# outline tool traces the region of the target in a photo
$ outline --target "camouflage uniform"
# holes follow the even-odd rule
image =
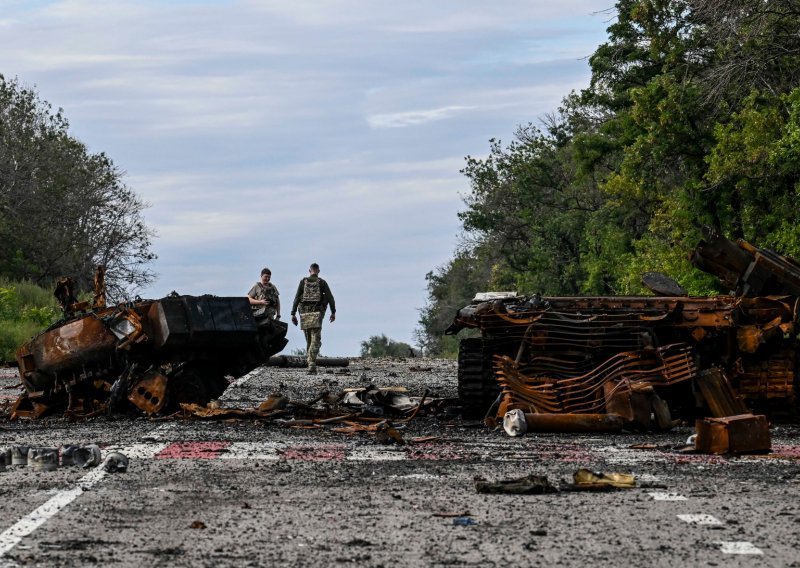
[[[301,321],[301,328],[305,335],[307,343],[307,359],[309,370],[314,371],[316,367],[316,361],[321,345],[321,328],[327,307],[330,306],[332,315],[336,314],[335,300],[326,281],[318,276],[309,276],[300,281],[292,306],[291,314],[294,318],[299,306]],[[313,291],[309,294],[309,288],[317,290],[315,295]],[[309,296],[316,299],[309,300]]]
[[[266,300],[270,303],[266,306],[260,305],[251,306],[254,317],[258,320],[268,319],[269,320],[274,320],[277,313],[277,309],[279,293],[277,288],[271,283],[265,285],[260,282],[256,282],[247,294],[248,296],[257,300]]]

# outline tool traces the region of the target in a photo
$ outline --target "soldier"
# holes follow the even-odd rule
[[[276,319],[280,319],[280,302],[278,289],[270,282],[271,278],[271,272],[269,268],[263,268],[260,277],[260,281],[255,283],[247,294],[255,319],[259,324]]]
[[[296,314],[299,305],[300,311],[300,327],[304,332],[307,343],[308,374],[317,374],[316,361],[321,344],[321,329],[326,309],[330,304],[331,312],[329,321],[334,323],[336,310],[334,298],[326,281],[319,277],[320,269],[318,263],[311,263],[309,270],[309,276],[300,281],[293,303],[291,315],[293,325],[299,324]]]

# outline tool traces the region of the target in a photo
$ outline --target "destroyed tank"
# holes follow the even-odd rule
[[[205,404],[222,394],[232,378],[242,376],[285,348],[287,324],[269,320],[260,325],[255,321],[247,297],[182,296],[175,293],[159,300],[138,300],[107,307],[96,276],[95,303],[75,302],[70,278],[59,281],[56,294],[64,310],[64,318],[19,348],[16,357],[24,392],[12,407],[11,418],[38,417],[50,411],[63,410],[69,416],[91,416],[132,406],[150,415],[175,410],[182,403]]]
[[[744,241],[734,242],[710,231],[691,256],[694,265],[718,277],[732,292],[730,296],[690,297],[667,278],[648,275],[657,296],[625,297],[562,297],[518,296],[514,293],[478,294],[472,303],[460,310],[446,333],[454,334],[463,329],[478,330],[481,336],[461,339],[458,363],[458,390],[466,416],[494,419],[515,408],[537,413],[615,413],[640,428],[669,429],[673,415],[692,416],[707,404],[715,415],[727,416],[746,411],[748,404],[767,410],[794,410],[798,385],[798,310],[800,294],[800,264],[773,252],[756,248]]]

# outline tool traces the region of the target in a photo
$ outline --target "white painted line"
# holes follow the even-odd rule
[[[642,474],[636,475],[636,479],[641,482],[654,483],[662,481],[659,477],[648,473],[644,473]]]
[[[350,451],[346,458],[349,461],[373,461],[377,462],[384,461],[399,461],[407,459],[407,454],[401,450],[394,450],[379,448],[357,448]]]
[[[46,502],[0,534],[0,558],[16,546],[24,537],[30,534],[68,505],[79,496],[83,494],[84,490],[89,489],[107,475],[103,468],[97,467],[79,480],[77,486],[58,493]]]
[[[235,380],[229,384],[227,390],[236,388],[240,386],[246,382],[254,376],[254,374],[258,369],[250,372]]]
[[[685,501],[688,499],[686,497],[678,494],[673,493],[657,492],[648,493],[654,500],[659,501]]]
[[[395,479],[405,479],[428,480],[441,479],[445,477],[445,476],[431,474],[419,473],[412,473],[414,474],[400,475],[391,475],[390,478]]]
[[[747,541],[722,541],[717,543],[721,548],[721,552],[728,554],[759,555],[763,555],[763,551],[756,547],[751,543]]]
[[[169,445],[167,442],[160,442],[156,443],[139,443],[128,446],[117,446],[111,445],[101,448],[104,455],[110,452],[115,451],[120,452],[130,459],[148,459],[153,457]]]
[[[148,441],[159,441],[165,438],[163,436],[171,431],[178,429],[177,428],[176,424],[167,422],[157,427],[151,431],[145,436],[143,436],[143,440]]]
[[[99,466],[82,477],[73,488],[59,492],[39,507],[0,534],[0,563],[8,564],[8,560],[3,558],[5,554],[19,544],[22,539],[29,535],[71,503],[77,498],[104,478],[108,474]],[[111,451],[120,451],[129,457],[142,458],[149,458],[162,448],[163,444],[138,444],[134,446],[116,448]],[[105,453],[110,449],[105,449]]]
[[[681,520],[685,522],[690,524],[703,525],[720,525],[723,523],[721,521],[712,515],[706,514],[680,514],[676,516]]]
[[[281,458],[281,451],[287,447],[286,443],[270,442],[251,443],[249,442],[234,442],[219,452],[218,459],[246,459],[272,461],[279,461]]]

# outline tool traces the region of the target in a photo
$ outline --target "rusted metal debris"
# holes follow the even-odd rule
[[[477,492],[484,494],[547,494],[562,491],[609,491],[619,489],[629,489],[637,487],[636,477],[631,474],[611,472],[607,473],[595,472],[582,468],[573,473],[573,483],[563,483],[558,486],[553,485],[546,476],[532,474],[522,477],[489,482],[481,477],[474,478],[474,484]]]
[[[464,329],[478,330],[482,336],[463,339],[459,356],[459,396],[467,414],[482,415],[499,395],[486,420],[491,424],[515,408],[531,414],[581,415],[603,413],[622,416],[626,428],[668,430],[674,422],[672,414],[693,418],[707,409],[716,417],[744,414],[752,405],[768,410],[795,408],[798,377],[798,312],[800,308],[800,264],[742,241],[736,243],[710,232],[691,257],[695,265],[717,276],[734,291],[730,296],[688,297],[662,277],[649,275],[649,286],[670,295],[647,297],[523,297],[509,292],[477,297],[475,302],[459,310],[448,334]]]
[[[270,357],[267,363],[270,366],[294,368],[303,368],[307,367],[307,358],[299,356],[275,355]],[[326,357],[318,357],[315,364],[319,367],[349,367],[349,358]]]
[[[695,443],[696,450],[701,453],[714,454],[734,454],[767,453],[771,448],[771,442],[768,422],[765,415],[744,414],[720,418],[706,418],[696,422],[697,437]]]
[[[228,385],[228,377],[239,377],[265,362],[286,345],[287,325],[275,320],[259,326],[253,317],[248,301],[245,297],[185,296],[174,294],[159,300],[138,300],[113,306],[105,306],[103,270],[97,272],[93,305],[76,301],[71,279],[65,278],[58,282],[56,294],[64,310],[64,318],[19,348],[16,357],[25,392],[12,407],[10,418],[37,418],[45,413],[58,410],[73,418],[87,417],[132,406],[150,415],[176,410],[181,403],[205,404],[220,395]]]
[[[623,428],[623,420],[621,416],[614,414],[560,414],[538,413],[523,413],[519,408],[504,414],[504,429],[510,436],[517,436],[527,432],[581,433],[607,433],[620,432]]]
[[[361,423],[369,425],[366,430],[376,432],[375,425],[383,423],[389,427],[394,423],[398,424],[410,421],[421,413],[436,413],[441,411],[444,399],[430,399],[426,391],[421,397],[412,397],[405,394],[405,389],[395,387],[379,388],[369,386],[362,388],[347,388],[338,393],[323,391],[316,397],[308,402],[290,400],[278,393],[271,394],[257,408],[223,408],[215,400],[205,405],[181,403],[181,410],[170,416],[177,418],[212,419],[250,419],[279,420],[282,425],[313,425],[343,423],[350,425]],[[396,435],[387,428],[382,428],[389,438]]]

